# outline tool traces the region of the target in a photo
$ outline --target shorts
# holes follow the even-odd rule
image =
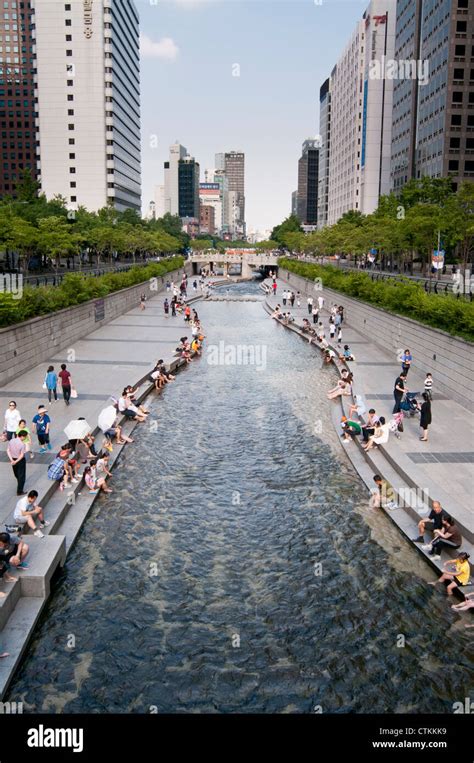
[[[38,431],[37,435],[38,439],[40,445],[44,445],[49,443],[50,438],[48,433],[39,433]]]
[[[126,409],[122,412],[121,413],[127,418],[131,419],[135,419],[136,417],[136,413],[133,411],[129,409]]]
[[[111,428],[104,432],[104,435],[109,438],[113,438],[115,436],[116,432],[117,431],[113,428]]]

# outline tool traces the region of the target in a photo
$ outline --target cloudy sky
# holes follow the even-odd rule
[[[163,183],[163,163],[167,158],[168,146],[178,139],[201,164],[201,181],[206,167],[214,167],[214,153],[228,150],[243,150],[246,155],[246,215],[248,228],[269,229],[290,213],[291,192],[296,188],[298,160],[303,139],[319,133],[319,88],[329,74],[355,25],[368,4],[365,0],[204,0],[134,0],[140,15],[142,38],[142,177],[144,210],[153,196],[154,186]]]

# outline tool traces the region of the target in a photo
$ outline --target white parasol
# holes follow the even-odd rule
[[[91,432],[91,428],[87,421],[77,419],[79,420],[72,420],[67,426],[64,431],[69,440],[74,440],[83,439],[87,434]]]
[[[113,427],[117,414],[116,408],[112,404],[101,411],[98,417],[98,426],[104,433]]]

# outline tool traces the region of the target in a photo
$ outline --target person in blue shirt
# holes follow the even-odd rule
[[[46,373],[45,380],[46,388],[48,392],[48,400],[51,404],[53,395],[54,395],[54,400],[57,401],[57,384],[58,378],[53,366],[49,366]]]
[[[46,453],[46,448],[51,451],[50,437],[49,433],[51,420],[47,413],[47,409],[41,405],[38,408],[38,412],[34,417],[32,421],[37,435],[40,448],[39,453]]]
[[[401,359],[402,361],[402,370],[406,377],[407,375],[409,370],[412,362],[412,356],[409,349],[405,349],[404,353]]]

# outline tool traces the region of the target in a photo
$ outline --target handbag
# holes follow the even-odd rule
[[[78,396],[77,390],[74,388],[72,388],[70,397],[74,399],[76,399]]]
[[[42,387],[45,391],[47,388],[47,386],[46,379],[43,382]]]

